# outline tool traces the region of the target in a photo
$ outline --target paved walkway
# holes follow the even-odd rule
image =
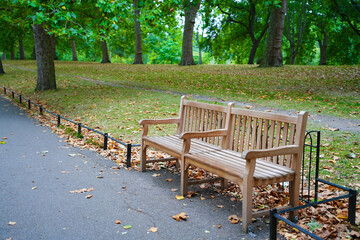
[[[179,176],[171,173],[167,170],[160,171],[161,176],[153,178],[154,171],[143,173],[121,169],[117,170],[113,169],[114,163],[94,152],[73,147],[67,144],[47,127],[40,126],[36,120],[28,118],[24,112],[0,95],[0,146],[0,239],[26,240],[37,239],[182,239],[254,239],[251,235],[242,233],[240,224],[232,224],[227,221],[228,216],[234,214],[241,216],[241,203],[235,203],[211,190],[196,189],[207,199],[202,201],[199,196],[179,201],[173,197],[180,192],[173,192],[170,190],[179,187]],[[252,224],[257,239],[267,239],[269,230],[262,218]],[[170,217],[181,212],[186,212],[190,216],[186,222],[177,222]],[[70,193],[72,190],[95,188],[92,192],[80,193]],[[158,232],[147,232],[151,227],[156,227]],[[131,225],[132,229],[124,229],[124,225]],[[166,182],[167,178],[172,178],[173,182]],[[90,199],[85,197],[90,194],[94,195]],[[117,219],[122,224],[114,224]],[[225,208],[217,208],[221,204]],[[15,225],[8,224],[16,221]],[[209,195],[214,195],[213,200]]]

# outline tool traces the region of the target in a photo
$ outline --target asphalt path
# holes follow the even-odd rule
[[[230,224],[227,219],[232,213],[241,216],[241,202],[235,202],[209,189],[192,188],[199,193],[196,197],[176,200],[174,196],[180,192],[171,190],[179,187],[179,176],[165,169],[157,172],[151,171],[144,173],[125,169],[115,170],[115,163],[94,152],[83,149],[72,147],[47,127],[42,126],[7,99],[0,95],[0,239],[18,240],[23,239],[126,239],[267,239],[269,232],[269,228],[264,219],[259,219],[251,225],[256,236],[242,233],[240,224]],[[185,221],[177,222],[171,217],[184,211],[190,217]],[[71,193],[70,191],[85,189],[93,188],[93,191],[81,193]],[[157,232],[147,231],[152,228],[157,228]],[[115,224],[116,219],[122,224]],[[124,229],[129,224],[131,229]],[[155,178],[154,173],[161,175]],[[200,195],[206,199],[201,201]],[[165,180],[173,179],[172,183]],[[92,198],[85,198],[91,194]]]

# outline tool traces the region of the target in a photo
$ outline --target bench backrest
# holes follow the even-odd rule
[[[296,116],[292,116],[242,109],[233,107],[234,103],[229,103],[228,106],[223,106],[186,100],[186,97],[182,97],[180,107],[180,117],[181,121],[176,132],[180,134],[184,132],[204,131],[228,128],[228,136],[224,138],[220,137],[204,138],[200,140],[238,152],[243,152],[247,150],[265,149],[270,148],[289,145],[299,145],[302,150],[303,146],[306,127],[307,117],[307,112],[301,112]],[[267,158],[266,160],[291,168],[293,167],[292,156],[286,156]]]
[[[239,152],[244,152],[245,150],[264,149],[295,144],[300,146],[302,149],[303,145],[306,125],[307,113],[303,111],[296,116],[290,116],[264,112],[255,111],[237,108],[232,108],[231,113],[229,129],[229,136],[226,148]],[[280,157],[266,158],[269,161],[292,168],[292,160],[291,156],[281,156]]]
[[[191,101],[187,100],[183,96],[181,100],[180,113],[180,117],[182,120],[178,127],[177,133],[180,134],[184,132],[209,131],[207,130],[223,129],[226,127],[227,113],[231,107],[227,106],[223,106]],[[221,146],[223,141],[221,137],[213,137],[211,138],[205,138],[200,140],[219,146]]]

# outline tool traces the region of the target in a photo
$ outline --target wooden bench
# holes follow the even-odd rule
[[[190,165],[198,167],[215,174],[224,179],[229,180],[239,185],[243,195],[242,208],[242,227],[244,232],[248,232],[248,228],[252,218],[267,214],[264,212],[252,212],[252,203],[253,187],[266,184],[290,182],[290,206],[299,206],[300,173],[305,131],[308,116],[307,112],[300,112],[296,117],[264,112],[253,111],[233,107],[233,103],[223,106],[190,101],[182,96],[180,106],[179,118],[156,120],[143,120],[139,123],[143,126],[141,153],[141,170],[146,171],[146,163],[177,160],[180,166],[181,178],[181,195],[187,195],[188,185],[195,183],[188,180],[188,169]],[[177,124],[177,133],[170,136],[148,136],[148,127],[153,124]],[[147,160],[146,149],[151,146],[172,156],[172,158]],[[291,217],[295,217],[296,211]],[[194,181],[198,183],[205,181]]]

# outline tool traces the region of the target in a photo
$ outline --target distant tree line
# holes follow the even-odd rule
[[[54,1],[32,0],[0,0],[0,50],[3,59],[36,59],[38,67],[38,82],[36,90],[56,89],[54,60],[91,61],[100,61],[105,64],[113,61],[137,64],[150,63],[166,63],[184,65],[191,65],[205,63],[243,63],[252,64],[257,63],[261,66],[280,66],[284,64],[360,64],[360,0],[219,0],[100,0],[92,1],[70,0]],[[0,58],[0,73],[4,73]]]

